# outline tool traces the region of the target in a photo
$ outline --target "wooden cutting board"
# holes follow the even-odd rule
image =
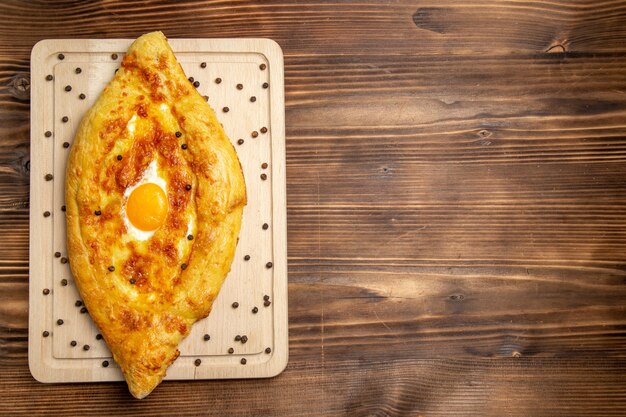
[[[238,153],[246,180],[249,201],[244,213],[240,238],[232,268],[209,317],[195,324],[191,333],[180,345],[181,355],[168,371],[166,379],[200,379],[270,377],[280,373],[286,367],[288,356],[284,85],[282,50],[275,42],[265,39],[173,39],[169,42],[187,75],[199,83],[198,90],[215,110]],[[66,259],[66,235],[64,211],[64,182],[66,161],[76,129],[83,115],[113,76],[132,40],[116,39],[112,40],[44,40],[34,46],[31,56],[31,129],[29,363],[32,375],[41,382],[71,382],[123,380],[122,375],[81,301]],[[237,335],[246,337],[247,341],[236,340]]]

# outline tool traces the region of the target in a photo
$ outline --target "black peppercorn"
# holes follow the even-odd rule
[[[86,312],[88,311],[86,307],[82,307],[80,311],[81,315],[82,314],[88,313]]]
[[[117,160],[120,161],[123,159],[122,155],[117,155]]]
[[[61,253],[59,252],[55,252],[54,256],[57,258],[60,258],[61,257]]]
[[[253,314],[257,314],[258,313],[258,309],[255,305],[255,307],[253,307],[252,312]]]
[[[178,138],[182,136],[182,133],[179,131],[178,130],[175,134],[176,137]]]
[[[109,366],[109,361],[105,360],[102,362],[102,366],[106,368]]]
[[[44,217],[50,217],[51,213],[49,211],[45,211],[43,214]]]
[[[50,131],[46,131],[44,135],[46,137],[50,137],[52,136],[52,132]]]
[[[251,134],[252,137],[254,138],[258,137],[258,133],[257,131],[253,131]]]
[[[262,169],[267,169],[268,165],[267,163],[263,163],[261,166]]]
[[[201,68],[206,68],[207,65],[206,62],[202,62],[200,65]]]
[[[82,71],[83,70],[79,67],[78,66],[75,70],[75,71],[76,74],[80,74]]]
[[[111,265],[111,266],[108,267],[108,269],[110,272],[114,272],[115,271],[115,267]]]
[[[184,270],[187,268],[187,264],[186,263],[182,263],[184,264],[181,264],[181,269]]]
[[[222,81],[222,79],[218,77],[218,78],[215,79],[215,83],[218,84],[220,84]]]
[[[188,145],[186,144],[182,144],[181,147],[184,151],[185,150],[188,148]]]
[[[263,230],[267,230],[269,227],[270,226],[266,223],[265,222],[262,226],[262,227]]]
[[[48,288],[44,288],[46,289],[43,289],[43,293],[44,295],[48,295],[50,294],[50,290]]]
[[[265,70],[267,68],[266,64],[262,63],[261,65],[260,63],[260,67],[259,65],[260,70]]]
[[[265,349],[265,353],[268,354],[272,352],[270,351],[272,351],[270,347],[268,347]]]
[[[84,351],[86,351],[90,350],[90,346],[88,345],[84,345],[83,348]]]
[[[132,285],[136,284],[136,280],[135,278],[131,278],[129,281],[130,284]]]
[[[223,107],[223,109],[222,109],[224,113],[225,113],[229,112],[229,108],[227,107]]]
[[[86,97],[87,96],[83,93],[82,92],[79,96],[79,99],[84,100]]]
[[[185,187],[186,190],[189,191],[193,188],[192,187],[190,184],[187,184]]]
[[[272,262],[267,262],[266,264],[266,268],[272,268],[273,264]]]
[[[64,142],[62,146],[64,147],[62,148],[67,148],[65,149],[69,148],[70,145],[69,142]]]
[[[256,98],[257,97],[254,96],[250,97],[250,102],[256,102]]]
[[[60,53],[57,55],[57,56],[59,60],[63,60],[65,58],[64,54]]]
[[[60,282],[62,286],[67,286],[68,284],[68,280],[66,279],[62,279]]]
[[[268,129],[265,127],[263,127],[260,129],[261,133],[265,134],[266,132],[267,134]]]
[[[262,86],[265,90],[266,89],[269,87],[269,84],[266,82],[264,82]]]
[[[73,347],[77,346],[77,342],[73,340],[73,341],[70,342],[70,345]]]
[[[52,81],[53,80],[53,76],[49,74],[50,75],[47,75],[45,79],[48,81]]]
[[[245,262],[246,261],[250,260],[250,255],[245,255],[244,258]]]
[[[240,335],[236,335],[234,340],[236,341],[240,341],[241,340],[241,336]]]
[[[241,364],[244,365],[248,362],[247,361],[245,358],[242,358],[240,361]]]
[[[239,303],[237,302],[233,302],[232,304],[232,308],[236,309],[237,308],[239,307]]]
[[[82,306],[83,304],[81,300],[77,300],[75,303],[75,306],[78,307]]]
[[[114,53],[111,55],[111,57],[113,60],[117,60],[118,58],[118,54]]]
[[[100,216],[102,214],[100,210],[96,210],[95,212],[94,210],[94,214],[97,216]]]
[[[60,325],[59,326],[64,324],[64,321],[62,319],[58,319],[56,323],[58,324],[56,325]]]
[[[243,139],[238,139],[237,143],[239,144],[237,145],[241,145],[245,142],[244,141]]]
[[[235,353],[234,352],[234,350],[232,347],[228,349],[228,353],[231,354]]]
[[[263,172],[260,176],[261,180],[265,180],[264,181],[267,179],[267,175],[264,173]]]
[[[69,120],[70,119],[66,116],[65,116],[61,119],[63,123],[67,123]]]
[[[194,363],[196,367],[197,366],[200,366],[201,362],[201,361],[200,359],[196,359]]]
[[[65,89],[66,92],[70,92],[72,89],[73,88],[69,85],[68,84],[65,88]]]
[[[242,90],[243,89],[243,85],[241,84],[237,84],[236,88],[239,90]]]
[[[44,331],[42,334],[42,335],[44,338],[49,336],[50,334],[48,331]]]
[[[210,339],[210,335],[206,334],[203,336],[204,341],[209,341]]]
[[[199,81],[194,81],[193,84],[194,87],[197,88],[201,85],[200,84]]]
[[[100,334],[98,334],[95,336],[96,340],[100,340],[104,337]]]

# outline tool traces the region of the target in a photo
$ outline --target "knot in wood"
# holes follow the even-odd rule
[[[563,43],[557,43],[548,47],[545,52],[548,53],[563,53],[567,52],[567,50]]]
[[[30,97],[30,79],[29,74],[23,73],[19,73],[14,76],[11,81],[9,87],[9,91],[11,95],[20,100],[28,100]]]

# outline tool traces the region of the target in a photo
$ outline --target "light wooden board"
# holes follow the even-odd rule
[[[171,39],[170,43],[187,75],[200,83],[198,90],[215,110],[237,151],[245,175],[249,201],[244,213],[240,238],[232,268],[208,318],[196,323],[191,333],[180,345],[181,357],[169,368],[166,379],[197,379],[271,377],[284,370],[288,359],[285,153],[283,60],[280,48],[275,42],[265,39]],[[29,365],[34,378],[43,382],[74,382],[123,380],[121,373],[87,312],[81,311],[80,298],[67,263],[65,218],[62,210],[66,161],[76,129],[82,117],[114,74],[132,40],[43,40],[34,47],[31,56],[31,137]],[[236,335],[247,336],[246,344],[234,340]],[[269,296],[270,304],[266,306],[264,296]],[[211,340],[203,340],[206,333]]]

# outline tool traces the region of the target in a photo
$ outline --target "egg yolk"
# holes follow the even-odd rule
[[[152,231],[157,229],[164,223],[168,211],[167,196],[161,187],[153,183],[146,183],[133,190],[128,199],[126,207],[126,212],[129,220],[133,226],[143,231]]]

